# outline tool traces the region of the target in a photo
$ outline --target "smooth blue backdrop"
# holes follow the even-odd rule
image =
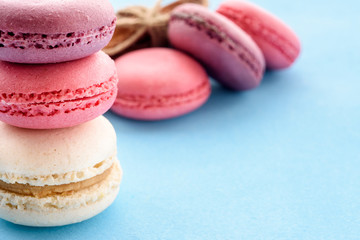
[[[296,31],[302,41],[303,51],[295,65],[286,71],[267,72],[260,88],[245,92],[232,92],[214,84],[212,96],[204,107],[188,115],[172,120],[157,122],[141,122],[124,119],[110,113],[105,114],[115,126],[118,136],[119,158],[124,168],[124,177],[119,196],[113,205],[101,214],[83,223],[57,228],[34,228],[18,226],[0,220],[0,240],[27,239],[120,239],[124,240],[141,239],[297,239],[359,239],[360,235],[360,93],[359,65],[360,61],[360,2],[355,0],[341,1],[309,0],[299,1],[277,0],[253,0],[257,3],[280,17]],[[115,9],[134,4],[153,5],[148,1],[113,1]],[[220,1],[212,0],[210,8],[215,9]]]

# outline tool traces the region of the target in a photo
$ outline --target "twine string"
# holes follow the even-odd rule
[[[167,45],[167,29],[171,11],[178,6],[185,3],[196,3],[205,6],[209,5],[207,0],[179,0],[163,7],[161,6],[162,0],[158,0],[153,8],[149,8],[142,6],[133,6],[122,9],[117,12],[117,17],[116,26],[113,38],[107,46],[103,50],[111,56],[116,56],[131,49],[136,49],[146,47],[158,47]]]

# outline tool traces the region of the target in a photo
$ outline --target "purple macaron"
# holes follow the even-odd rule
[[[261,51],[254,41],[243,31],[239,27],[229,20],[221,15],[196,4],[183,4],[175,9],[172,13],[169,25],[168,36],[171,44],[176,48],[185,51],[200,61],[207,69],[210,75],[228,88],[235,90],[245,90],[253,88],[259,85],[262,79],[265,68],[265,62],[264,57]]]
[[[90,55],[102,49],[110,40],[114,32],[116,17],[111,3],[107,0],[33,0],[29,1],[19,0],[0,0],[0,60],[4,61],[35,64],[42,63],[52,63],[68,61],[82,58]]]

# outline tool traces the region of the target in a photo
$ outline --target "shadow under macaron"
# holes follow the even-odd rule
[[[214,127],[215,129],[208,129],[205,131],[216,131],[216,128],[221,127],[228,122],[233,124],[232,119],[236,117],[239,125],[243,121],[247,121],[252,118],[262,109],[271,107],[272,103],[277,101],[277,99],[285,97],[289,91],[298,91],[299,85],[301,81],[301,77],[297,71],[293,69],[285,69],[287,70],[275,71],[267,70],[259,86],[253,89],[244,91],[236,91],[225,87],[213,79],[210,79],[212,91],[210,96],[206,103],[194,111],[178,117],[162,120],[153,121],[137,120],[128,118],[118,115],[110,110],[105,115],[113,124],[115,128],[121,130],[122,133],[126,132],[141,131],[145,133],[165,132],[170,130],[177,131],[176,129],[183,131],[204,131],[205,127],[210,128]]]

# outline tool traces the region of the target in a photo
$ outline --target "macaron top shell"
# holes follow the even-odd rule
[[[133,95],[145,95],[150,96],[156,93],[156,95],[172,95],[187,92],[194,89],[194,84],[198,83],[207,82],[208,78],[203,68],[187,55],[175,50],[162,48],[149,48],[151,49],[140,50],[129,53],[119,58],[114,62],[118,71],[119,80],[118,87],[118,95],[129,93]],[[176,74],[176,79],[181,79],[181,81],[172,80]],[[141,71],[137,71],[140,63],[141,67]],[[195,75],[199,79],[194,80]]]
[[[85,89],[91,86],[100,84],[114,76],[116,72],[113,60],[102,51],[88,57],[75,61],[54,64],[38,65],[28,65],[12,63],[0,61],[0,101],[6,96],[3,94],[23,96],[33,93],[37,94],[42,93],[70,89],[70,90]]]
[[[15,31],[23,33],[36,33],[47,34],[68,33],[80,31],[86,31],[98,28],[102,26],[110,25],[115,19],[114,9],[108,0],[25,0],[0,0],[0,30],[4,32],[11,32]]]
[[[115,131],[109,121],[105,118],[101,116],[89,122],[68,128],[45,130],[34,130],[14,127],[0,122],[0,180],[9,183],[30,183],[37,186],[44,185],[58,185],[76,181],[80,181],[98,174],[101,169],[101,165],[108,159],[113,157],[116,152],[116,136]],[[73,173],[63,179],[62,174]],[[85,170],[89,170],[91,173],[86,174]]]

